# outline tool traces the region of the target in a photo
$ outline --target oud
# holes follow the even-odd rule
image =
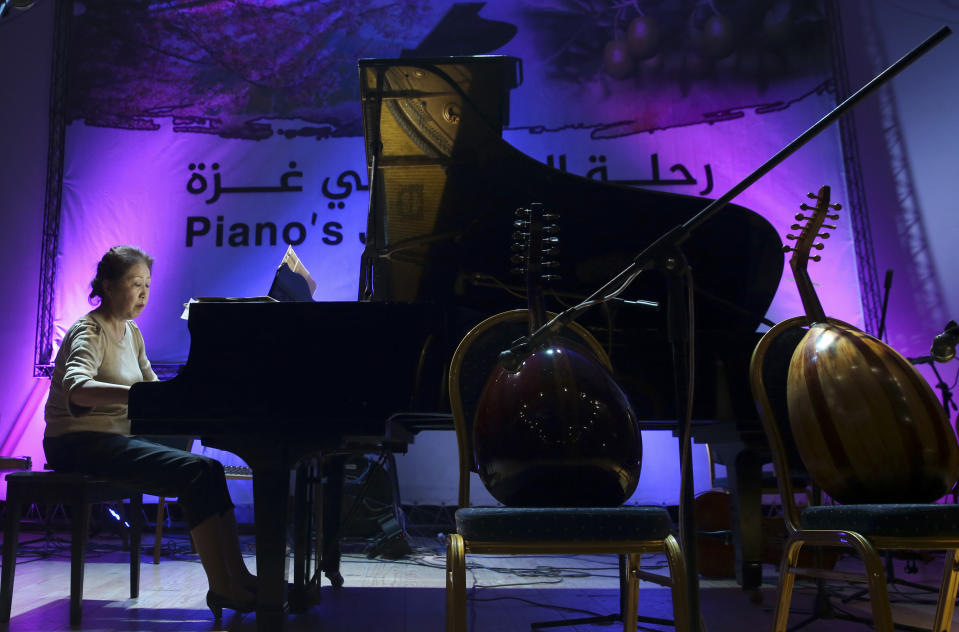
[[[796,241],[790,263],[810,328],[792,355],[788,371],[787,396],[790,423],[799,453],[813,480],[830,496],[841,503],[917,503],[933,501],[951,490],[959,475],[959,444],[944,412],[928,383],[904,357],[881,341],[844,322],[826,316],[807,273],[807,262],[820,260],[820,255],[810,255],[811,250],[822,250],[828,234],[820,230],[836,228],[825,221],[838,219],[839,204],[830,204],[830,188],[824,185],[817,194],[808,194],[817,204],[799,206],[811,215],[798,214],[793,229],[802,229],[799,235],[786,235]]]
[[[625,394],[615,382],[607,366],[598,360],[580,337],[579,341],[557,333],[543,340],[517,367],[496,366],[490,373],[477,405],[474,427],[474,453],[481,480],[494,498],[508,506],[617,506],[628,500],[636,487],[641,469],[642,443],[635,416]],[[556,219],[536,203],[517,211],[513,262],[526,274],[529,332],[541,327],[547,317],[543,303],[542,281],[556,277]]]

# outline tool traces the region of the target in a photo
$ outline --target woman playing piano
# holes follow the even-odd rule
[[[252,611],[255,600],[255,577],[249,573],[241,555],[233,506],[227,489],[223,466],[213,459],[132,436],[126,407],[131,383],[157,380],[145,353],[143,337],[133,319],[140,315],[148,302],[153,259],[137,248],[122,245],[110,249],[99,262],[90,295],[91,303],[98,306],[75,323],[66,334],[56,358],[45,415],[44,449],[48,463],[56,470],[76,471],[124,482],[152,494],[179,498],[209,584],[207,603],[217,617],[224,608],[242,611]]]

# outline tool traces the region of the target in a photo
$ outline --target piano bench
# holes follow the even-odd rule
[[[6,476],[7,486],[6,515],[0,576],[0,622],[6,623],[10,621],[22,507],[35,504],[62,505],[70,509],[72,525],[71,544],[70,626],[78,626],[81,621],[81,607],[83,591],[84,561],[89,532],[91,506],[96,503],[130,500],[131,527],[130,532],[130,596],[137,599],[139,590],[140,549],[142,526],[142,494],[111,481],[76,473],[48,471],[12,472]]]

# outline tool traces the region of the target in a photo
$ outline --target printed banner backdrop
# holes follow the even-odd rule
[[[718,197],[829,111],[837,103],[829,49],[830,27],[821,2],[810,0],[634,0],[496,0],[462,3],[439,0],[374,0],[370,2],[278,0],[256,2],[91,0],[74,2],[68,121],[53,326],[55,342],[74,320],[91,308],[86,299],[97,260],[108,247],[123,243],[139,245],[155,257],[151,304],[139,321],[154,364],[184,363],[190,343],[185,321],[178,318],[190,297],[264,295],[289,244],[319,283],[315,300],[355,300],[369,193],[358,87],[357,59],[506,53],[523,60],[523,84],[511,93],[510,122],[503,139],[539,161],[596,179],[707,198]],[[845,182],[838,127],[834,125],[734,201],[762,214],[785,236],[808,192],[830,184],[834,201],[845,202]],[[852,229],[843,212],[820,262],[809,267],[827,314],[862,326]],[[767,318],[776,321],[803,312],[788,267]]]

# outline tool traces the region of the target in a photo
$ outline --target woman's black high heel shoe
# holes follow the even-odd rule
[[[223,609],[229,609],[241,613],[252,612],[255,608],[255,599],[248,602],[239,602],[209,590],[206,597],[207,604],[216,620],[221,620]]]

